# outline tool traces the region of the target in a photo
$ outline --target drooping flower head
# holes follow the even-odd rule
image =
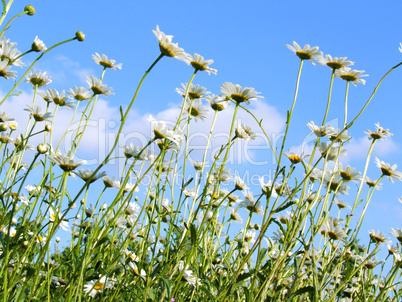
[[[39,39],[38,36],[36,36],[34,41],[31,47],[32,51],[38,52],[46,50],[47,48],[42,40]]]
[[[239,122],[237,122],[235,130],[235,136],[242,139],[250,140],[254,140],[257,136],[250,126],[244,125],[243,123]]]
[[[189,60],[189,54],[185,52],[182,48],[178,47],[178,43],[173,43],[172,40],[173,36],[171,35],[167,35],[162,32],[159,30],[159,26],[157,25],[155,30],[153,30],[153,32],[157,38],[158,40],[161,53],[166,56],[176,58],[180,60],[185,61],[186,59]]]
[[[220,89],[222,93],[222,97],[230,98],[237,102],[239,104],[244,102],[249,105],[249,101],[254,100],[258,98],[262,98],[262,96],[258,96],[259,92],[255,91],[254,88],[249,87],[245,87],[244,90],[239,84],[235,84],[228,82],[226,82],[221,85]]]
[[[303,49],[294,41],[292,46],[288,44],[286,46],[292,51],[302,60],[307,60],[311,61],[314,66],[316,64],[312,61],[313,59],[317,60],[322,58],[323,53],[320,51],[318,51],[319,47],[317,46],[312,47],[308,44],[305,45]]]

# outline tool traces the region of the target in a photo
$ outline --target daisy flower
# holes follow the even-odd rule
[[[254,88],[249,87],[245,87],[244,90],[239,84],[235,84],[228,82],[226,82],[221,85],[220,89],[222,93],[221,97],[230,98],[232,99],[239,104],[243,102],[244,102],[249,105],[249,101],[254,100],[258,98],[262,98],[262,96],[258,96],[259,92],[255,91]]]
[[[342,142],[346,142],[350,140],[351,138],[351,137],[347,132],[347,130],[345,130],[341,133],[340,129],[336,129],[332,128],[331,132],[328,135],[328,137],[331,142],[335,142],[337,143]]]
[[[252,127],[247,126],[240,122],[237,122],[237,124],[235,130],[235,137],[248,140],[254,140],[257,136],[255,132],[250,128]]]
[[[107,96],[108,95],[112,95],[115,94],[111,92],[112,88],[108,87],[106,86],[108,85],[103,84],[101,80],[94,77],[95,76],[90,75],[88,76],[87,77],[87,82],[89,85],[89,87],[95,95],[100,94]]]
[[[245,190],[249,189],[245,182],[238,176],[235,176],[234,180],[235,184],[235,190]]]
[[[201,161],[195,161],[191,160],[191,163],[195,169],[195,170],[199,171],[206,167],[207,167],[207,165]]]
[[[321,65],[326,65],[334,70],[344,68],[344,67],[354,65],[354,62],[350,61],[346,61],[347,57],[334,57],[334,58],[330,55],[328,54],[324,56],[326,57],[322,57],[316,62]]]
[[[271,196],[275,198],[278,197],[278,196],[275,190],[270,190],[273,188],[273,184],[271,180],[269,180],[266,184],[264,181],[264,177],[260,177],[259,181],[261,186],[261,188],[264,194],[269,195],[273,195]]]
[[[189,270],[189,266],[187,264],[184,268],[184,263],[185,262],[181,261],[179,263],[179,271],[182,272],[183,272],[182,278],[186,281],[192,286],[194,287],[202,285],[201,284],[200,279],[194,276],[192,270]]]
[[[256,213],[261,215],[264,214],[264,211],[261,205],[260,206],[260,201],[258,201],[253,197],[252,192],[248,191],[244,192],[245,200],[240,203],[239,206],[240,207],[247,209],[250,213]]]
[[[148,117],[148,121],[152,123],[154,130],[155,139],[167,139],[173,142],[178,145],[182,139],[182,135],[180,134],[178,130],[175,130],[169,129],[164,121],[159,121],[155,120],[151,115]]]
[[[335,199],[334,202],[338,207],[340,209],[349,208],[349,209],[351,208],[349,204],[346,203],[342,200]]]
[[[79,166],[87,163],[86,160],[80,160],[76,162],[70,157],[59,152],[58,152],[54,155],[49,157],[50,161],[51,161],[59,166],[63,171],[70,172],[72,171]]]
[[[296,164],[301,162],[302,160],[302,159],[299,155],[292,153],[289,154],[285,153],[284,153],[287,158],[288,156],[288,158],[292,164]]]
[[[243,223],[243,221],[239,213],[236,212],[235,209],[231,208],[229,208],[230,216],[229,220],[233,220],[237,223]]]
[[[391,230],[390,234],[396,237],[401,244],[402,242],[402,229],[397,229],[399,228],[395,229],[391,228]]]
[[[373,132],[368,129],[367,130],[365,133],[370,136],[367,138],[371,140],[371,139],[376,140],[378,139],[385,140],[391,136],[393,135],[393,134],[389,132],[389,129],[385,129],[381,127],[379,123],[375,123],[376,129],[377,130]]]
[[[104,54],[101,56],[96,52],[92,57],[96,64],[98,64],[104,67],[105,68],[110,68],[114,70],[117,68],[120,69],[122,68],[122,63],[115,64],[116,62],[116,61],[111,59],[109,60],[107,56]]]
[[[206,71],[209,75],[212,73],[216,75],[218,70],[208,67],[210,65],[215,61],[211,59],[209,60],[205,60],[204,57],[196,53],[195,53],[193,58],[190,54],[185,60],[184,60],[187,64],[192,66],[195,70],[200,71]]]
[[[384,161],[380,161],[376,156],[375,162],[378,168],[380,168],[381,171],[383,175],[387,176],[389,180],[393,182],[393,178],[394,179],[401,181],[402,179],[402,174],[400,171],[396,171],[397,166],[395,163],[392,167],[389,163],[385,163]]]
[[[92,95],[93,96],[89,90],[83,87],[80,87],[74,86],[74,88],[67,92],[71,97],[78,101],[82,101],[91,99]]]
[[[26,65],[18,58],[20,55],[22,53],[13,47],[17,44],[15,43],[10,43],[6,42],[1,45],[0,52],[0,57],[2,61],[4,60],[8,60],[10,64],[10,65],[19,66],[21,67]]]
[[[7,112],[0,112],[0,122],[8,124],[9,122],[16,121],[14,120],[16,119],[12,118],[9,117]]]
[[[47,49],[47,48],[42,40],[39,39],[38,36],[36,36],[34,41],[31,47],[31,50],[37,52],[43,51]]]
[[[52,208],[53,207],[49,207],[49,219],[51,222],[55,222],[57,219],[55,213]],[[67,221],[62,220],[60,224],[59,225],[63,230],[68,231],[69,226]],[[58,218],[59,220],[62,216],[60,213],[58,216]]]
[[[51,112],[41,113],[41,106],[37,105],[33,105],[32,107],[28,106],[27,105],[28,109],[23,109],[26,111],[30,112],[30,116],[34,118],[36,122],[40,122],[44,121],[48,122],[52,122],[52,120],[53,116]]]
[[[74,108],[75,108],[76,105],[73,102],[69,101],[69,97],[65,95],[65,91],[63,90],[60,95],[59,92],[55,89],[49,89],[47,90],[47,94],[50,98],[50,101],[52,101],[57,105],[61,107],[67,107],[67,109]]]
[[[337,158],[339,153],[339,156],[344,156],[346,155],[346,151],[345,149],[341,149],[339,152],[340,147],[336,146],[333,146],[329,147],[325,142],[322,142],[318,145],[320,153],[328,160],[331,161],[335,161]]]
[[[110,178],[107,176],[105,176],[102,178],[104,183],[105,187],[111,187],[120,188],[120,182],[119,180],[115,180],[114,181],[115,177]]]
[[[113,288],[114,280],[110,279],[106,279],[108,278],[106,276],[102,276],[97,280],[92,280],[86,283],[83,290],[86,294],[87,292],[90,297],[94,297],[98,292],[102,292],[104,289]]]
[[[376,190],[381,190],[382,188],[382,183],[378,183],[377,185],[377,181],[375,181],[371,180],[367,175],[365,178],[366,185],[367,184],[370,188],[375,187]]]
[[[345,232],[339,225],[337,226],[335,226],[332,222],[328,221],[325,221],[323,226],[321,230],[321,234],[333,240],[338,240],[343,241],[347,238],[347,234]]]
[[[190,59],[190,55],[183,50],[182,48],[178,47],[178,43],[172,43],[172,40],[173,36],[171,35],[167,35],[160,31],[159,27],[157,24],[156,29],[157,30],[152,30],[152,31],[157,38],[158,40],[161,53],[166,56],[176,58],[183,61],[188,60]]]
[[[352,181],[356,182],[361,181],[362,178],[358,175],[362,174],[359,172],[355,172],[353,171],[357,168],[353,168],[348,165],[347,165],[344,170],[343,169],[340,173],[340,175],[344,181]]]
[[[6,79],[10,78],[15,79],[16,77],[17,72],[9,70],[12,67],[7,63],[9,63],[8,59],[5,59],[0,62],[0,76],[4,77]]]
[[[86,182],[87,181],[91,178],[90,183],[92,183],[99,179],[100,178],[106,176],[106,172],[102,172],[97,174],[92,177],[93,171],[89,169],[79,169],[78,171],[74,171],[74,175],[75,174],[79,177]]]
[[[335,132],[333,131],[335,130],[331,125],[317,126],[312,120],[311,122],[307,124],[307,125],[314,134],[318,137],[323,137],[329,135],[330,135]]]
[[[312,61],[313,59],[317,60],[322,58],[323,53],[320,51],[318,51],[319,47],[317,46],[312,47],[308,44],[305,45],[303,49],[294,41],[293,42],[293,46],[292,46],[288,44],[286,46],[292,51],[302,60],[307,60],[311,61],[314,66],[316,64]]]
[[[32,70],[28,75],[26,79],[26,82],[32,84],[33,87],[44,87],[48,84],[52,82],[52,81],[50,78],[50,76],[46,76],[46,72],[41,73],[40,69],[39,71]]]
[[[391,245],[393,243],[389,240],[390,239],[385,237],[385,234],[379,231],[375,232],[374,230],[370,230],[369,232],[371,240],[376,243],[378,244],[382,244],[383,243],[387,245]]]
[[[199,85],[200,84],[195,85],[191,83],[188,89],[188,97],[191,99],[201,99],[210,94],[210,92],[206,90],[206,88]],[[183,84],[182,82],[181,86],[183,87],[179,88],[176,88],[176,90],[174,90],[182,96],[185,97],[186,92],[187,88],[187,84]]]
[[[209,104],[214,111],[221,111],[225,109],[229,104],[229,101],[225,98],[220,96],[214,95],[212,95],[206,99]]]
[[[365,74],[362,74],[366,71],[362,70],[351,70],[351,69],[347,67],[345,68],[336,70],[335,76],[340,78],[346,81],[351,82],[352,82],[356,87],[358,83],[360,83],[364,85],[366,82],[365,80],[360,78],[361,77],[365,77],[369,75]]]
[[[202,105],[202,101],[199,99],[195,99],[197,100],[187,100],[184,105],[184,112],[193,117],[196,122],[200,120],[204,120],[207,116],[208,115],[208,111],[207,107]]]

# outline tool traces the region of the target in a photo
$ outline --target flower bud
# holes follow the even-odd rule
[[[101,208],[102,210],[106,210],[107,209],[107,205],[108,204],[104,203]]]
[[[2,132],[7,130],[8,129],[8,125],[4,123],[2,124],[0,124],[0,131]]]
[[[45,125],[45,131],[50,132],[52,131],[52,126],[50,124],[46,124],[48,125]]]
[[[24,12],[26,12],[27,15],[31,16],[35,14],[35,8],[31,5],[27,5],[26,7],[25,5]]]
[[[74,217],[77,219],[80,219],[81,216],[78,214]]]
[[[46,144],[39,144],[37,147],[37,149],[38,153],[43,154],[45,154],[48,150],[48,148]]]
[[[17,220],[14,216],[11,221],[14,225],[15,224],[17,223]]]
[[[56,239],[55,239],[58,244],[60,241],[60,237],[56,237]]]
[[[75,35],[75,38],[79,41],[81,42],[85,40],[85,36],[81,31],[77,31]]]
[[[24,246],[27,246],[29,243],[29,241],[25,240],[23,243]]]

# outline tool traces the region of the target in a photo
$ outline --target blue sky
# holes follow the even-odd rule
[[[159,54],[158,42],[152,32],[157,24],[164,33],[174,35],[174,41],[191,54],[198,53],[216,62],[211,66],[219,71],[217,76],[199,73],[193,83],[205,86],[212,93],[219,94],[220,85],[227,81],[254,88],[265,98],[249,107],[259,118],[263,118],[269,131],[279,133],[283,128],[284,119],[292,101],[299,60],[285,45],[295,41],[302,45],[319,46],[324,53],[347,58],[355,62],[353,68],[367,71],[366,85],[351,86],[349,96],[349,116],[353,117],[366,101],[385,72],[402,60],[402,54],[397,50],[402,39],[400,19],[396,13],[402,11],[402,2],[398,1],[331,1],[311,2],[289,1],[152,1],[95,1],[60,0],[35,2],[36,13],[33,17],[24,16],[17,19],[5,36],[16,42],[21,52],[29,48],[36,35],[48,46],[73,36],[78,29],[86,34],[85,43],[73,42],[59,47],[40,60],[37,69],[47,70],[53,81],[51,88],[67,90],[75,85],[86,86],[85,76],[91,74],[99,77],[101,69],[93,63],[91,55],[97,52],[124,64],[122,71],[107,72],[104,82],[114,89],[115,95],[102,99],[95,116],[101,119],[103,113],[106,129],[110,120],[118,120],[118,106],[128,104],[143,73]],[[377,143],[368,174],[372,179],[380,175],[374,164],[374,156],[392,164],[396,163],[402,169],[401,151],[402,141],[400,113],[400,104],[402,96],[402,68],[393,72],[382,85],[368,108],[350,131],[354,139],[350,144],[350,158],[345,161],[361,171],[369,143],[364,133],[367,128],[373,130],[377,122],[395,134],[391,140]],[[174,89],[190,79],[192,71],[185,63],[165,57],[154,69],[146,81],[136,102],[128,124],[129,129],[141,128],[148,113],[161,118],[172,118],[180,104],[180,98]],[[329,68],[305,62],[301,79],[301,86],[286,149],[296,150],[310,132],[306,125],[310,121],[321,122],[326,103],[330,74]],[[402,206],[397,199],[402,194],[401,183],[392,184],[384,179],[383,190],[375,193],[361,234],[372,228],[387,233],[390,227],[401,228]],[[329,120],[343,119],[344,81],[336,78]],[[22,11],[28,1],[15,1],[9,16]],[[262,165],[254,169],[261,174],[267,172]],[[345,200],[352,204],[354,189]],[[28,85],[22,85],[21,89],[31,94]],[[250,156],[264,156],[260,149]],[[251,165],[244,164],[241,169],[253,169]],[[224,127],[226,120],[222,117],[220,127]],[[86,146],[92,152],[90,141]],[[34,60],[32,56],[23,61]]]

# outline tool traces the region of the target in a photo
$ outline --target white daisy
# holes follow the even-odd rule
[[[352,82],[356,87],[358,83],[360,83],[364,85],[366,82],[365,80],[360,78],[361,77],[365,77],[369,75],[365,74],[362,74],[366,71],[362,70],[351,70],[351,69],[347,67],[345,68],[336,70],[335,76],[340,78],[346,81]]]
[[[308,44],[305,45],[303,49],[294,41],[292,46],[288,44],[286,46],[292,51],[302,60],[310,60],[314,66],[316,64],[312,61],[313,59],[318,60],[322,58],[323,53],[320,51],[318,51],[319,47],[317,46],[312,47]]]
[[[100,65],[104,67],[105,68],[110,68],[114,70],[117,68],[120,69],[122,68],[122,63],[114,64],[117,62],[114,60],[110,59],[104,54],[103,53],[101,57],[97,52],[91,57],[94,59],[95,63]]]
[[[162,32],[159,30],[159,26],[157,24],[156,29],[157,30],[152,30],[152,31],[158,39],[160,50],[162,54],[169,57],[173,57],[183,61],[188,60],[190,59],[190,55],[183,50],[182,48],[178,47],[178,43],[173,43],[172,40],[173,36],[171,35],[166,35]]]
[[[245,87],[244,90],[240,85],[231,83],[230,82],[226,82],[221,85],[220,89],[222,93],[221,97],[228,97],[232,99],[239,104],[240,103],[244,102],[249,105],[249,101],[254,100],[258,98],[262,98],[262,96],[258,96],[259,92],[255,91],[254,88],[249,87]]]
[[[36,36],[34,41],[31,47],[32,50],[36,52],[38,52],[46,50],[47,48],[42,40],[39,39],[38,36]]]
[[[185,61],[188,65],[192,64],[191,65],[195,70],[200,71],[206,71],[210,76],[210,73],[217,74],[217,70],[212,68],[208,67],[210,65],[215,61],[211,59],[209,60],[205,60],[204,57],[196,53],[195,53],[193,58],[190,54],[185,60]]]

